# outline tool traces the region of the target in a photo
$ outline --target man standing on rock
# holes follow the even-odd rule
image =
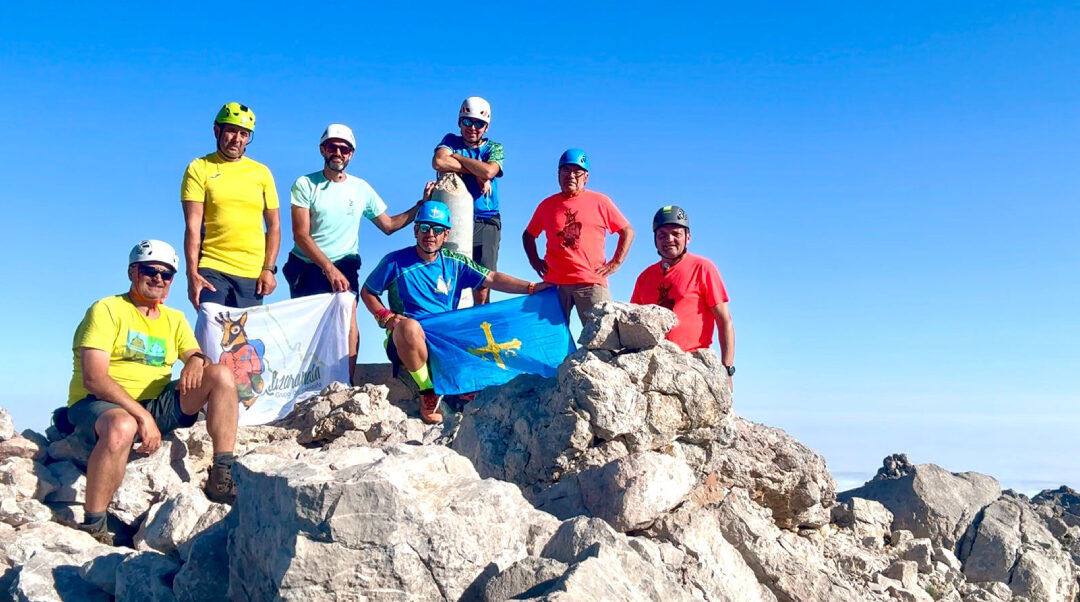
[[[729,298],[716,266],[709,259],[686,252],[691,235],[688,216],[682,208],[671,204],[658,210],[653,219],[654,243],[661,260],[645,269],[637,279],[631,299],[633,303],[659,305],[673,311],[679,323],[667,334],[667,338],[688,352],[712,346],[714,326],[719,328],[721,359],[730,379],[734,374],[735,334],[727,303]]]
[[[182,181],[181,200],[186,224],[184,244],[189,298],[196,310],[204,301],[240,308],[261,305],[264,296],[271,294],[276,287],[276,260],[280,242],[279,203],[273,177],[267,167],[244,156],[255,129],[255,114],[246,106],[233,101],[224,105],[215,118],[213,128],[217,146],[216,151],[190,162]]]
[[[449,133],[445,135],[435,150],[432,162],[433,168],[440,172],[451,172],[460,174],[474,200],[473,261],[491,271],[496,270],[501,234],[501,220],[499,208],[498,180],[503,174],[504,149],[502,145],[484,137],[491,122],[491,107],[485,99],[474,96],[465,99],[460,107],[458,121],[460,135]],[[474,305],[488,303],[489,293],[487,288],[473,289]]]
[[[386,255],[366,280],[361,292],[364,305],[388,335],[386,351],[397,375],[403,366],[420,390],[420,416],[427,423],[440,423],[443,419],[428,366],[428,352],[424,330],[415,317],[455,310],[462,290],[482,285],[502,292],[531,294],[549,287],[546,283],[532,283],[480,266],[463,255],[442,249],[450,230],[450,214],[446,204],[436,201],[427,201],[420,206],[413,228],[416,244]],[[385,291],[388,295],[389,309],[379,299]]]
[[[358,247],[361,219],[366,216],[385,234],[389,235],[411,223],[420,204],[429,196],[434,183],[427,184],[423,198],[407,211],[393,216],[386,214],[387,205],[366,181],[345,172],[356,147],[356,140],[350,127],[340,124],[330,124],[324,132],[319,145],[324,162],[323,170],[299,177],[291,188],[291,211],[294,246],[282,270],[293,298],[333,292],[351,291],[358,295],[358,274],[361,264]],[[349,332],[350,377],[355,370],[358,344],[355,305]]]
[[[177,428],[193,426],[201,409],[206,408],[207,430],[213,442],[214,455],[204,493],[214,502],[231,503],[236,495],[231,473],[238,418],[237,388],[228,367],[212,363],[200,350],[191,328],[181,312],[163,305],[180,264],[173,246],[158,240],[143,240],[129,253],[128,276],[131,283],[127,293],[99,300],[90,307],[77,329],[73,341],[74,369],[69,388],[68,415],[76,433],[94,447],[87,464],[85,519],[79,528],[110,544],[111,536],[106,528],[106,509],[124,477],[129,454],[136,437],[141,441],[135,452],[151,454],[160,447],[162,436]],[[185,364],[178,380],[171,382],[172,364],[178,359]]]
[[[606,278],[616,271],[626,258],[634,236],[633,228],[607,195],[585,190],[589,175],[589,158],[581,149],[567,149],[558,160],[558,180],[561,191],[543,200],[536,209],[522,237],[524,249],[531,265],[545,281],[557,285],[564,312],[568,317],[571,307],[576,308],[579,319],[584,323],[584,312],[611,298]],[[605,240],[609,232],[618,234],[618,241],[613,258],[607,262],[605,258]],[[542,232],[546,238],[545,258],[539,258],[536,241]]]

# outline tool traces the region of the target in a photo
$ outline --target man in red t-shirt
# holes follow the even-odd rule
[[[678,323],[666,337],[687,352],[708,347],[712,344],[714,326],[719,326],[721,359],[729,377],[734,375],[734,330],[727,304],[729,298],[717,268],[709,259],[686,252],[690,237],[689,220],[684,210],[676,205],[662,207],[653,218],[654,243],[662,260],[646,268],[637,279],[630,302],[640,304],[656,304],[671,310],[677,315]]]
[[[589,160],[583,150],[570,148],[559,158],[558,179],[561,191],[543,200],[536,209],[523,235],[523,245],[531,265],[545,281],[556,285],[565,314],[569,316],[571,306],[576,308],[579,318],[584,324],[584,312],[611,297],[607,285],[607,276],[615,272],[626,258],[634,235],[632,227],[607,195],[585,190],[589,175]],[[605,244],[607,233],[618,233],[618,240],[613,259],[605,260]],[[542,232],[546,238],[545,258],[539,258],[536,241]]]

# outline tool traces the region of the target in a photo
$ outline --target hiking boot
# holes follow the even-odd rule
[[[236,486],[232,478],[231,471],[231,467],[212,466],[209,471],[208,479],[204,488],[204,491],[208,499],[214,502],[232,505],[236,497]]]
[[[114,535],[107,530],[106,520],[101,522],[92,524],[81,523],[77,525],[78,529],[91,535],[97,542],[114,547]]]
[[[428,390],[420,393],[420,416],[423,421],[430,424],[437,424],[443,422],[443,416],[440,410],[440,397],[434,391]]]

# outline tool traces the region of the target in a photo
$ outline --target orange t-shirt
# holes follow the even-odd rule
[[[608,197],[596,192],[585,190],[573,197],[566,197],[561,192],[544,199],[536,209],[526,229],[529,234],[535,238],[542,233],[546,236],[545,260],[549,268],[543,279],[554,284],[607,284],[606,278],[595,273],[595,269],[605,263],[605,242],[607,234],[617,232],[630,224]]]
[[[656,304],[671,310],[676,314],[679,323],[665,337],[686,351],[710,347],[715,327],[715,318],[711,307],[728,302],[729,298],[718,270],[712,262],[702,257],[686,253],[681,260],[664,274],[661,261],[646,268],[637,279],[631,299],[632,304]]]

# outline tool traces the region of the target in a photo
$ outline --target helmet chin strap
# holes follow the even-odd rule
[[[682,252],[676,257],[672,259],[665,257],[658,252],[662,259],[661,264],[662,270],[666,272],[679,262],[683,257],[687,253],[686,248],[684,248]]]

